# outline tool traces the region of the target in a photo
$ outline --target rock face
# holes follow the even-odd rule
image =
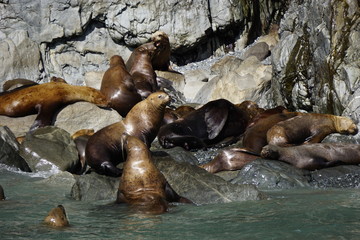
[[[18,1],[0,1],[0,42],[1,62],[3,67],[0,71],[0,82],[14,78],[26,78],[38,81],[46,81],[52,76],[59,76],[74,84],[80,84],[90,81],[94,81],[94,77],[101,75],[108,67],[108,59],[115,54],[120,54],[124,59],[128,58],[131,49],[147,41],[154,32],[158,30],[165,31],[170,37],[173,53],[173,61],[181,63],[204,58],[212,55],[218,48],[222,51],[241,37],[246,42],[252,41],[266,30],[272,21],[278,20],[285,8],[284,3],[269,0],[241,1],[222,0],[218,1],[211,0],[185,1],[174,0],[166,1],[155,0],[145,1],[129,1],[121,0],[103,1],[95,0],[85,1],[73,0],[39,1],[22,0]]]

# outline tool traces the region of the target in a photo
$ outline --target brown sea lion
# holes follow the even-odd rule
[[[243,148],[235,148],[227,149],[222,151],[212,160],[210,162],[200,166],[201,167],[212,173],[220,172],[221,171],[238,170],[248,163],[260,157],[261,150],[267,143],[266,134],[268,130],[277,123],[296,116],[300,114],[296,112],[289,112],[283,107],[277,107],[272,109],[268,109],[264,111],[257,116],[253,122],[250,127],[247,128],[243,136],[242,142]]]
[[[94,133],[94,129],[81,129],[73,134],[71,137],[73,140],[76,146],[78,152],[79,160],[80,165],[76,167],[77,170],[73,171],[77,174],[81,174],[85,172],[87,166],[85,158],[85,150],[88,140]]]
[[[171,148],[176,146],[180,146],[187,150],[197,149],[215,145],[220,143],[227,144],[237,141],[246,128],[251,122],[253,117],[256,116],[255,109],[259,109],[255,103],[248,101],[246,101],[238,107],[227,100],[223,99],[220,99],[209,102],[197,110],[191,112],[182,118],[161,127],[158,134],[158,139],[161,146],[165,148]]]
[[[18,78],[16,79],[8,80],[4,82],[3,86],[3,90],[4,92],[13,90],[19,88],[23,88],[35,85],[38,85],[38,83],[28,79]]]
[[[164,32],[160,31],[156,31],[151,37],[151,42],[153,42],[158,51],[156,51],[152,59],[152,65],[154,70],[168,71],[173,69],[170,68],[170,55],[171,51],[169,38],[167,34]]]
[[[165,93],[160,91],[151,94],[144,100],[138,103],[130,110],[125,119],[119,122],[110,125],[100,130],[90,137],[86,146],[85,153],[87,164],[94,169],[97,173],[115,177],[121,176],[122,171],[114,166],[123,161],[124,161],[122,148],[121,147],[122,142],[121,137],[123,133],[140,138],[149,148],[155,138],[163,119],[166,105],[170,102],[170,97]]]
[[[221,151],[212,161],[211,161],[205,164],[198,166],[202,168],[203,168],[209,172],[212,173],[216,173],[222,171],[226,171],[237,170],[242,169],[245,165],[254,160],[260,158],[260,156],[256,154],[251,154],[250,152],[246,152],[241,148],[232,148]]]
[[[110,68],[104,73],[103,78],[101,84],[100,90],[107,98],[110,102],[110,107],[117,111],[124,118],[126,115],[134,105],[142,100],[136,89],[131,75],[127,70],[124,62],[121,56],[115,55],[110,58]]]
[[[178,119],[183,117],[189,113],[195,110],[193,107],[184,105],[185,106],[180,106],[175,109],[166,108],[165,111],[163,125],[171,123]]]
[[[141,45],[134,50],[130,56],[126,64],[127,69],[131,75],[136,88],[138,93],[142,96],[143,99],[150,95],[153,92],[157,91],[158,87],[156,79],[156,74],[152,66],[152,59],[158,50],[157,49],[153,42],[149,42]]]
[[[48,83],[40,84],[21,89],[16,90],[0,95],[0,115],[5,115],[11,117],[19,117],[37,113],[38,114],[33,124],[30,129],[31,130],[49,125],[51,125],[55,114],[63,107],[69,104],[79,101],[85,101],[93,103],[101,107],[108,107],[108,102],[104,95],[99,91],[93,88],[82,86],[75,86],[60,82],[50,82]]]
[[[278,123],[268,130],[267,135],[267,140],[268,144],[275,145],[284,146],[288,146],[312,143],[318,143],[322,141],[326,136],[332,133],[349,134],[355,135],[358,131],[356,124],[349,118],[329,114],[311,113],[306,113],[289,119]]]
[[[2,186],[0,184],[0,201],[3,200],[5,200],[5,196],[4,191]]]
[[[161,172],[156,167],[153,162],[149,148],[139,139],[133,136],[123,135],[123,146],[127,156],[123,169],[118,191],[117,203],[128,203],[135,209],[143,213],[159,214],[168,211],[168,202],[191,202],[188,200],[181,197],[175,192],[172,189]]]
[[[288,163],[298,168],[310,170],[314,170],[329,167],[346,164],[360,164],[360,144],[336,143],[314,143],[310,144],[296,146],[286,147],[282,147],[274,145],[268,145],[263,148],[261,155],[264,158],[278,160]]]
[[[50,210],[50,211],[46,217],[45,216],[44,222],[45,224],[56,227],[64,227],[69,226],[69,222],[66,215],[65,209],[62,205],[58,205],[58,206]]]

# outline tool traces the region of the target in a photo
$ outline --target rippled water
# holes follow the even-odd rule
[[[0,169],[0,183],[4,188],[7,201],[0,201],[0,239],[166,239],[311,239],[358,239],[360,235],[360,191],[356,189],[303,189],[266,192],[269,196],[268,200],[198,206],[190,205],[179,205],[172,207],[170,212],[162,215],[143,215],[132,212],[124,205],[116,205],[111,202],[105,201],[90,202],[76,201],[69,198],[68,193],[64,188],[51,186],[42,182],[42,178],[27,174]],[[42,221],[50,209],[56,206],[61,203],[66,209],[71,226],[63,229],[57,229],[43,225]]]

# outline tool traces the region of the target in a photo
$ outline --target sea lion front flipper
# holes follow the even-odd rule
[[[192,201],[188,199],[177,194],[173,189],[167,181],[165,185],[165,191],[166,199],[168,202],[172,202],[189,203],[193,203]]]
[[[57,107],[41,104],[37,104],[35,107],[38,113],[36,118],[34,122],[30,128],[30,131],[36,130],[38,128],[47,126],[52,125],[54,115],[57,108]]]
[[[220,133],[224,126],[228,116],[228,108],[224,106],[217,106],[219,107],[214,107],[206,110],[205,115],[205,120],[208,136],[209,139],[213,139],[218,136],[219,132]]]
[[[114,166],[111,162],[106,161],[102,163],[100,167],[101,174],[102,174],[113,177],[120,177],[122,174],[122,170]]]

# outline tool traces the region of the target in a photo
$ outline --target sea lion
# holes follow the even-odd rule
[[[221,151],[218,155],[213,158],[210,162],[199,166],[212,173],[220,172],[221,171],[238,170],[248,163],[260,157],[261,150],[267,143],[266,134],[268,130],[277,123],[285,120],[299,115],[301,113],[293,112],[289,112],[283,107],[280,106],[275,108],[265,110],[258,115],[244,133],[242,141],[243,148],[232,148]]]
[[[81,174],[85,172],[87,166],[85,158],[85,150],[88,140],[94,133],[94,129],[81,129],[73,134],[71,137],[73,140],[76,146],[78,152],[79,160],[79,166],[78,166],[74,168],[78,170],[73,171],[77,174]]]
[[[156,167],[153,162],[149,149],[141,140],[135,137],[123,134],[123,147],[127,157],[123,167],[123,174],[122,174],[118,190],[117,203],[128,203],[135,209],[143,213],[159,214],[168,211],[168,202],[176,201],[177,202],[190,202],[186,198],[182,198],[175,192],[172,189],[161,172]]]
[[[8,80],[4,82],[3,87],[3,91],[6,92],[16,89],[21,88],[30,87],[28,86],[38,85],[38,83],[28,79],[18,78],[16,79]]]
[[[0,200],[5,200],[5,196],[4,191],[2,186],[0,184]]]
[[[267,141],[267,134],[268,130],[276,124],[282,121],[292,118],[301,114],[302,113],[296,112],[288,112],[280,107],[275,109],[271,109],[267,110],[260,114],[260,116],[256,119],[252,125],[247,128],[243,136],[243,149],[245,149],[252,153],[260,154],[262,147],[268,144]]]
[[[46,217],[45,216],[44,222],[45,224],[56,227],[64,227],[69,226],[69,222],[66,215],[65,209],[62,205],[58,205],[58,206],[50,210],[50,211]]]
[[[121,137],[123,133],[140,138],[149,148],[155,138],[163,119],[166,105],[170,102],[170,98],[165,92],[160,91],[151,94],[144,100],[138,103],[130,110],[125,119],[119,122],[110,125],[100,130],[90,137],[86,146],[85,153],[86,163],[98,173],[110,176],[117,177],[121,175],[122,171],[114,166],[123,161],[124,161],[123,152],[121,147],[122,141]]]
[[[50,78],[50,82],[58,82],[67,83],[65,79],[58,77],[53,76],[53,77]]]
[[[263,148],[261,155],[264,158],[278,160],[288,163],[298,168],[310,170],[314,170],[329,167],[345,164],[360,164],[360,144],[336,143],[314,143],[310,144],[296,146],[286,147],[282,147],[274,145],[268,145]]]
[[[16,89],[10,92],[0,95],[0,115],[5,115],[11,117],[19,117],[37,113],[38,114],[33,124],[30,129],[31,131],[43,126],[51,125],[55,114],[63,107],[69,104],[79,101],[85,101],[93,103],[101,107],[108,107],[108,101],[102,93],[94,88],[82,86],[75,86],[60,82],[50,82],[47,83],[36,85],[21,89]]]
[[[156,51],[152,59],[152,65],[154,70],[169,71],[173,71],[170,67],[170,55],[171,51],[169,38],[167,34],[165,32],[159,31],[154,32],[151,37],[151,42],[153,42],[158,51]]]
[[[289,119],[278,123],[268,130],[267,135],[267,142],[272,145],[287,146],[321,142],[326,136],[332,133],[349,134],[355,135],[358,131],[356,124],[349,118],[329,114],[313,113],[306,113]]]
[[[216,173],[221,171],[225,171],[238,170],[250,162],[255,160],[256,159],[260,158],[260,156],[256,154],[250,154],[252,153],[245,151],[244,153],[244,149],[240,148],[232,148],[221,151],[218,155],[217,154],[213,160],[205,164],[198,166],[200,167],[211,173]]]
[[[178,119],[183,117],[189,113],[195,110],[196,109],[190,106],[183,105],[176,108],[177,109],[166,108],[165,111],[163,123],[162,125],[165,125],[173,122]]]
[[[134,105],[142,100],[135,87],[132,77],[126,68],[124,61],[121,56],[115,55],[110,58],[110,68],[104,73],[101,84],[100,90],[107,98],[110,102],[110,107],[117,111],[124,118],[126,115]]]
[[[157,91],[158,87],[156,79],[156,74],[152,66],[152,59],[158,50],[157,49],[153,42],[149,42],[141,45],[134,50],[130,56],[126,64],[126,67],[133,79],[133,81],[138,93],[140,94],[143,99],[150,95],[153,92]]]
[[[246,101],[238,107],[227,100],[223,99],[220,99],[211,101],[200,108],[191,112],[182,118],[161,127],[158,134],[158,139],[161,146],[165,148],[171,148],[176,146],[180,146],[187,150],[197,149],[215,145],[220,143],[227,144],[238,140],[241,134],[243,134],[246,128],[256,114],[254,109],[258,106],[254,102]]]

